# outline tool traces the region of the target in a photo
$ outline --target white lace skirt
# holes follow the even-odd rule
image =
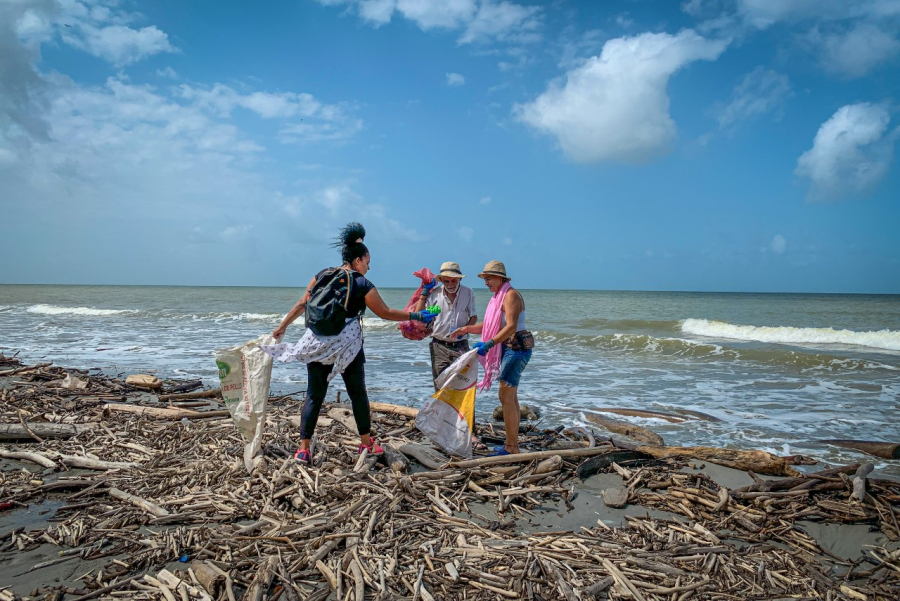
[[[314,362],[335,366],[327,378],[329,382],[338,374],[342,373],[362,349],[363,339],[362,330],[359,319],[348,320],[346,327],[336,336],[317,336],[309,327],[302,338],[296,344],[284,343],[268,346],[259,346],[262,350],[280,362],[301,362],[306,364]]]

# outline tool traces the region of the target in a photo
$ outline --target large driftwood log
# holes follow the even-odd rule
[[[601,415],[586,412],[585,417],[589,422],[602,427],[612,432],[620,434],[641,442],[656,446],[662,447],[665,443],[660,436],[648,429],[626,422],[605,417]]]
[[[799,473],[791,467],[785,459],[763,451],[755,450],[740,450],[705,447],[673,447],[639,446],[637,450],[658,459],[669,458],[687,458],[700,460],[744,471],[751,471],[761,474],[783,476],[795,476]]]
[[[404,454],[397,451],[390,445],[386,444],[382,446],[384,450],[383,458],[390,469],[396,473],[406,473],[409,469],[409,461]]]
[[[278,563],[278,558],[275,556],[268,556],[261,564],[251,585],[242,599],[249,601],[261,601],[271,585]]]
[[[218,388],[208,390],[180,393],[161,394],[157,397],[161,401],[184,400],[221,397],[221,389]]]
[[[733,492],[737,493],[756,492],[769,492],[789,490],[801,485],[806,486],[811,486],[822,482],[822,479],[830,479],[845,474],[853,473],[859,468],[859,464],[853,464],[851,465],[828,469],[808,474],[802,474],[797,477],[767,480],[758,479],[752,484],[739,488],[734,489]]]
[[[27,422],[27,429],[21,424],[0,424],[0,440],[20,440],[33,439],[28,430],[43,438],[68,438],[76,436],[81,433],[97,426],[93,423],[81,424],[61,424],[45,422]]]
[[[861,502],[864,500],[866,493],[866,479],[868,475],[874,469],[874,465],[871,463],[866,463],[859,467],[853,479],[853,491],[850,497],[854,501]]]
[[[334,406],[328,410],[327,415],[330,418],[342,424],[350,433],[357,434],[358,432],[357,426],[353,414],[352,410],[345,405],[341,406]]]
[[[198,419],[212,417],[223,417],[230,416],[230,412],[226,410],[219,410],[200,412],[187,409],[149,407],[138,405],[114,403],[104,405],[104,410],[108,410],[114,412],[125,412],[138,414],[159,419],[167,419],[178,420],[183,418],[192,419]]]
[[[848,440],[837,439],[835,440],[821,440],[816,442],[847,448],[855,449],[871,455],[888,459],[900,459],[900,443],[891,443],[874,441]]]
[[[468,468],[489,465],[500,465],[527,462],[534,460],[541,460],[552,456],[567,457],[587,457],[604,454],[613,451],[614,447],[607,445],[591,448],[553,450],[523,453],[492,457],[485,457],[476,459],[460,461],[451,463],[451,467]]]
[[[608,407],[594,408],[597,411],[616,414],[624,416],[661,419],[673,423],[681,423],[685,421],[690,421],[689,417],[659,411]]]
[[[12,452],[0,450],[0,457],[28,461],[49,468],[56,467],[60,461],[65,466],[96,470],[125,469],[139,466],[136,462],[117,462],[105,461],[77,455],[66,455],[56,452],[39,453],[35,452]]]
[[[441,453],[432,447],[415,443],[407,443],[399,447],[400,452],[419,461],[423,465],[431,469],[439,469],[446,465],[450,460],[447,456]]]
[[[105,461],[82,456],[53,453],[51,456],[56,458],[66,466],[103,471],[113,469],[124,469],[136,467],[140,464],[132,462],[121,462]]]
[[[412,418],[416,417],[419,411],[418,409],[412,407],[408,407],[385,403],[375,402],[370,402],[370,410],[375,412],[390,413]]]
[[[165,516],[169,514],[167,510],[151,502],[116,488],[108,488],[108,494],[112,497],[132,504],[157,517]]]
[[[29,452],[13,452],[0,449],[0,458],[13,459],[15,460],[26,461],[37,464],[45,468],[52,468],[57,467],[56,462],[42,454]]]
[[[605,454],[587,459],[580,464],[576,469],[575,474],[582,479],[587,478],[599,472],[608,468],[614,462],[620,464],[626,461],[641,460],[646,460],[650,457],[643,453],[627,450],[613,450]]]

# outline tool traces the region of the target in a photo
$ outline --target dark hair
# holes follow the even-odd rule
[[[343,263],[348,264],[359,258],[366,256],[369,252],[367,248],[362,241],[366,234],[365,228],[359,222],[351,222],[342,228],[338,236],[332,246],[340,249]]]

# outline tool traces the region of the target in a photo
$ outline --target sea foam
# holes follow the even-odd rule
[[[93,316],[110,316],[137,312],[137,310],[124,310],[102,309],[91,307],[67,307],[44,304],[39,304],[28,307],[27,312],[31,313],[49,315],[70,315]]]
[[[681,324],[682,333],[715,338],[725,338],[735,340],[788,344],[835,344],[859,346],[885,350],[900,351],[900,331],[883,330],[858,332],[844,329],[838,330],[831,328],[806,328],[783,326],[776,327],[739,325],[703,319],[685,319]]]

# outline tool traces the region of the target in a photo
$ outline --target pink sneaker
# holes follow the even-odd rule
[[[367,446],[360,443],[358,451],[360,455],[364,449],[367,449],[370,455],[380,455],[384,453],[384,449],[377,444],[372,438],[371,441],[371,445]]]
[[[294,459],[304,465],[310,466],[311,462],[311,454],[309,450],[298,448],[294,455]]]

